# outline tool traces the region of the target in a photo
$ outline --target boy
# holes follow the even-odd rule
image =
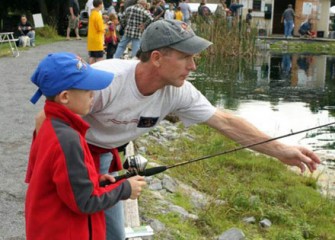
[[[139,196],[142,187],[146,184],[143,177],[137,176],[125,181],[122,180],[105,187],[99,187],[99,181],[109,180],[115,182],[114,178],[108,175],[98,175],[91,155],[85,140],[85,134],[89,126],[81,117],[89,112],[93,101],[93,90],[99,90],[108,86],[113,78],[113,74],[93,69],[79,57],[70,53],[54,53],[47,56],[39,65],[31,79],[39,88],[31,100],[35,104],[43,93],[47,98],[44,109],[47,117],[38,133],[34,138],[31,149],[26,180],[29,184],[26,197],[25,211],[27,240],[50,239],[85,239],[100,240],[106,237],[105,220],[103,210],[113,206],[120,200],[135,199]]]
[[[175,15],[175,19],[179,21],[183,21],[183,14],[180,7],[179,6],[176,8]]]
[[[88,29],[87,44],[87,48],[89,55],[89,64],[90,64],[103,60],[104,50],[104,43],[105,27],[102,16],[100,11],[103,7],[103,3],[102,0],[93,0],[93,5],[94,7],[91,12],[89,19]]]

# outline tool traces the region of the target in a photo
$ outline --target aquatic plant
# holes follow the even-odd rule
[[[195,18],[192,25],[198,35],[203,37],[214,43],[209,49],[209,51],[205,51],[203,54],[204,57],[219,58],[239,56],[247,57],[251,57],[257,54],[257,50],[255,44],[257,37],[257,29],[251,27],[249,32],[248,27],[246,23],[242,20],[235,18],[230,22],[225,18],[217,16],[214,16],[209,19],[211,20],[205,21],[199,17]]]

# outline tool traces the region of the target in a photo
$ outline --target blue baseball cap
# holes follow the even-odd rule
[[[34,84],[38,86],[38,89],[30,100],[34,105],[42,95],[49,97],[54,96],[65,90],[73,89],[88,90],[100,90],[105,88],[110,85],[114,77],[114,74],[106,71],[95,69],[88,64],[80,57],[72,53],[60,52],[62,53],[54,53],[50,54],[42,60],[33,74],[31,80]]]

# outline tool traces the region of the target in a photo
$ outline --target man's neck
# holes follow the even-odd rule
[[[149,96],[153,94],[158,90],[164,87],[164,84],[162,84],[157,73],[153,67],[146,63],[140,62],[139,62],[136,67],[135,72],[135,81],[138,89],[140,93],[144,96]]]

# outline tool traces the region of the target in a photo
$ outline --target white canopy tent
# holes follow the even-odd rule
[[[335,6],[332,6],[330,9],[330,13],[329,11],[330,15],[331,16],[335,16]]]

